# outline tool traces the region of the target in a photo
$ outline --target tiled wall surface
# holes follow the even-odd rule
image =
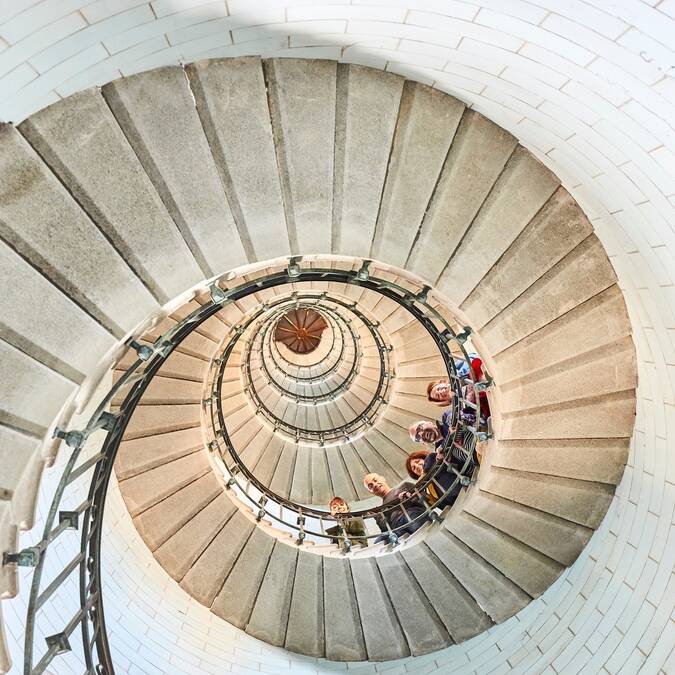
[[[80,89],[157,66],[216,56],[251,54],[328,58],[366,64],[400,73],[452,93],[509,130],[556,173],[588,213],[615,266],[628,303],[639,360],[638,414],[629,465],[608,516],[579,560],[546,594],[512,619],[469,642],[430,656],[390,664],[362,665],[315,663],[271,648],[226,625],[191,600],[161,571],[136,535],[117,495],[111,501],[108,521],[106,606],[119,673],[307,673],[336,671],[404,673],[453,672],[593,673],[675,673],[675,526],[675,107],[675,0],[429,0],[235,0],[212,2],[197,0],[0,0],[0,119],[17,122],[47,104]],[[3,605],[16,651],[25,597]],[[57,674],[70,672],[66,658]]]

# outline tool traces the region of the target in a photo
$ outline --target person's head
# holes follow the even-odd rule
[[[341,497],[335,496],[330,500],[329,505],[330,512],[333,517],[339,513],[349,513],[349,506],[345,500]]]
[[[453,393],[447,379],[439,379],[429,383],[427,387],[427,398],[429,401],[441,406],[445,406],[449,404],[452,398]]]
[[[364,485],[369,492],[377,496],[383,497],[391,490],[384,477],[376,473],[369,473],[364,478]]]
[[[424,471],[424,464],[427,457],[431,452],[428,450],[419,450],[410,453],[406,460],[406,469],[410,477],[414,479],[421,477]]]
[[[421,420],[410,425],[408,430],[409,430],[410,439],[417,443],[423,442],[430,443],[434,443],[441,439],[442,435],[435,422],[426,420]]]

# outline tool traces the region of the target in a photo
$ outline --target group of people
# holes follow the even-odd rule
[[[411,480],[392,488],[383,476],[371,472],[364,477],[364,486],[372,494],[382,499],[382,504],[391,507],[374,517],[382,533],[375,541],[388,541],[392,535],[412,534],[429,520],[429,505],[441,510],[455,502],[462,487],[458,475],[472,472],[478,461],[473,449],[471,434],[465,427],[485,426],[490,414],[489,404],[485,392],[476,392],[470,382],[461,388],[462,400],[454,404],[455,392],[446,378],[428,383],[426,391],[428,400],[445,409],[438,421],[422,420],[412,423],[408,429],[411,440],[415,443],[431,446],[411,452],[406,459],[406,470]],[[337,495],[329,503],[330,514],[340,523],[327,531],[336,544],[347,536],[352,543],[367,546],[366,527],[363,519],[348,516],[350,509],[346,501]],[[482,360],[476,355],[471,355],[470,367],[477,381],[483,379]],[[470,364],[457,360],[456,365],[458,376],[468,378]],[[420,481],[423,487],[416,488]],[[458,425],[460,419],[464,424]]]

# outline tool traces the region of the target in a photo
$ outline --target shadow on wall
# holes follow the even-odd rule
[[[436,77],[447,79],[448,74],[440,72],[446,60],[417,55],[421,43],[408,42],[404,44],[396,37],[364,34],[377,29],[348,18],[361,16],[363,8],[334,7],[333,16],[345,17],[325,20],[309,19],[318,15],[315,7],[283,8],[241,0],[229,0],[229,14],[225,2],[211,2],[185,10],[185,0],[158,0],[152,3],[144,2],[124,11],[116,11],[114,3],[96,2],[59,20],[59,31],[50,17],[41,18],[38,6],[0,21],[0,36],[11,45],[4,53],[4,62],[14,67],[4,72],[0,65],[0,119],[18,123],[41,108],[84,89],[157,67],[185,63],[207,58],[255,55],[282,57],[330,59],[385,69],[449,91]],[[404,21],[405,9],[369,7],[369,18],[387,23],[390,28]],[[41,50],[26,61],[26,44],[39,36]],[[456,40],[439,32],[435,39],[447,49],[455,44]]]

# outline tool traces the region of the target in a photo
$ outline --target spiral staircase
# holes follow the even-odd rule
[[[614,271],[589,221],[558,179],[503,129],[449,95],[390,73],[328,61],[244,57],[160,68],[79,93],[36,113],[20,124],[0,127],[0,233],[5,307],[13,311],[2,359],[15,379],[3,418],[3,442],[15,446],[2,518],[2,597],[18,594],[17,567],[33,567],[24,673],[44,672],[77,651],[75,629],[82,630],[81,671],[112,673],[114,665],[107,639],[100,560],[106,490],[116,481],[137,532],[168,575],[216,616],[272,646],[331,661],[388,661],[425,654],[471,638],[516,614],[544,592],[579,555],[602,520],[621,477],[634,424],[636,371],[630,324]],[[477,472],[456,477],[465,485],[457,502],[409,537],[390,532],[388,540],[362,548],[328,541],[326,501],[338,493],[368,520],[380,508],[363,488],[362,475],[375,470],[395,485],[406,477],[405,458],[415,448],[406,431],[411,421],[440,414],[426,398],[426,382],[445,375],[462,397],[457,362],[467,362],[470,350],[481,354],[487,378],[469,380],[487,391],[492,413],[489,428],[470,428],[473,439],[486,445]],[[31,530],[42,469],[67,452],[68,466],[36,543],[19,547],[18,530]],[[59,626],[37,628],[44,603],[55,602],[73,571],[79,572],[80,607]],[[312,309],[326,325],[300,352],[274,337],[277,327]],[[45,561],[69,529],[80,528],[81,539],[56,578],[40,583]],[[95,388],[112,373],[114,386],[103,395]],[[6,648],[0,646],[2,670],[10,667]],[[73,414],[94,413],[76,427]]]

